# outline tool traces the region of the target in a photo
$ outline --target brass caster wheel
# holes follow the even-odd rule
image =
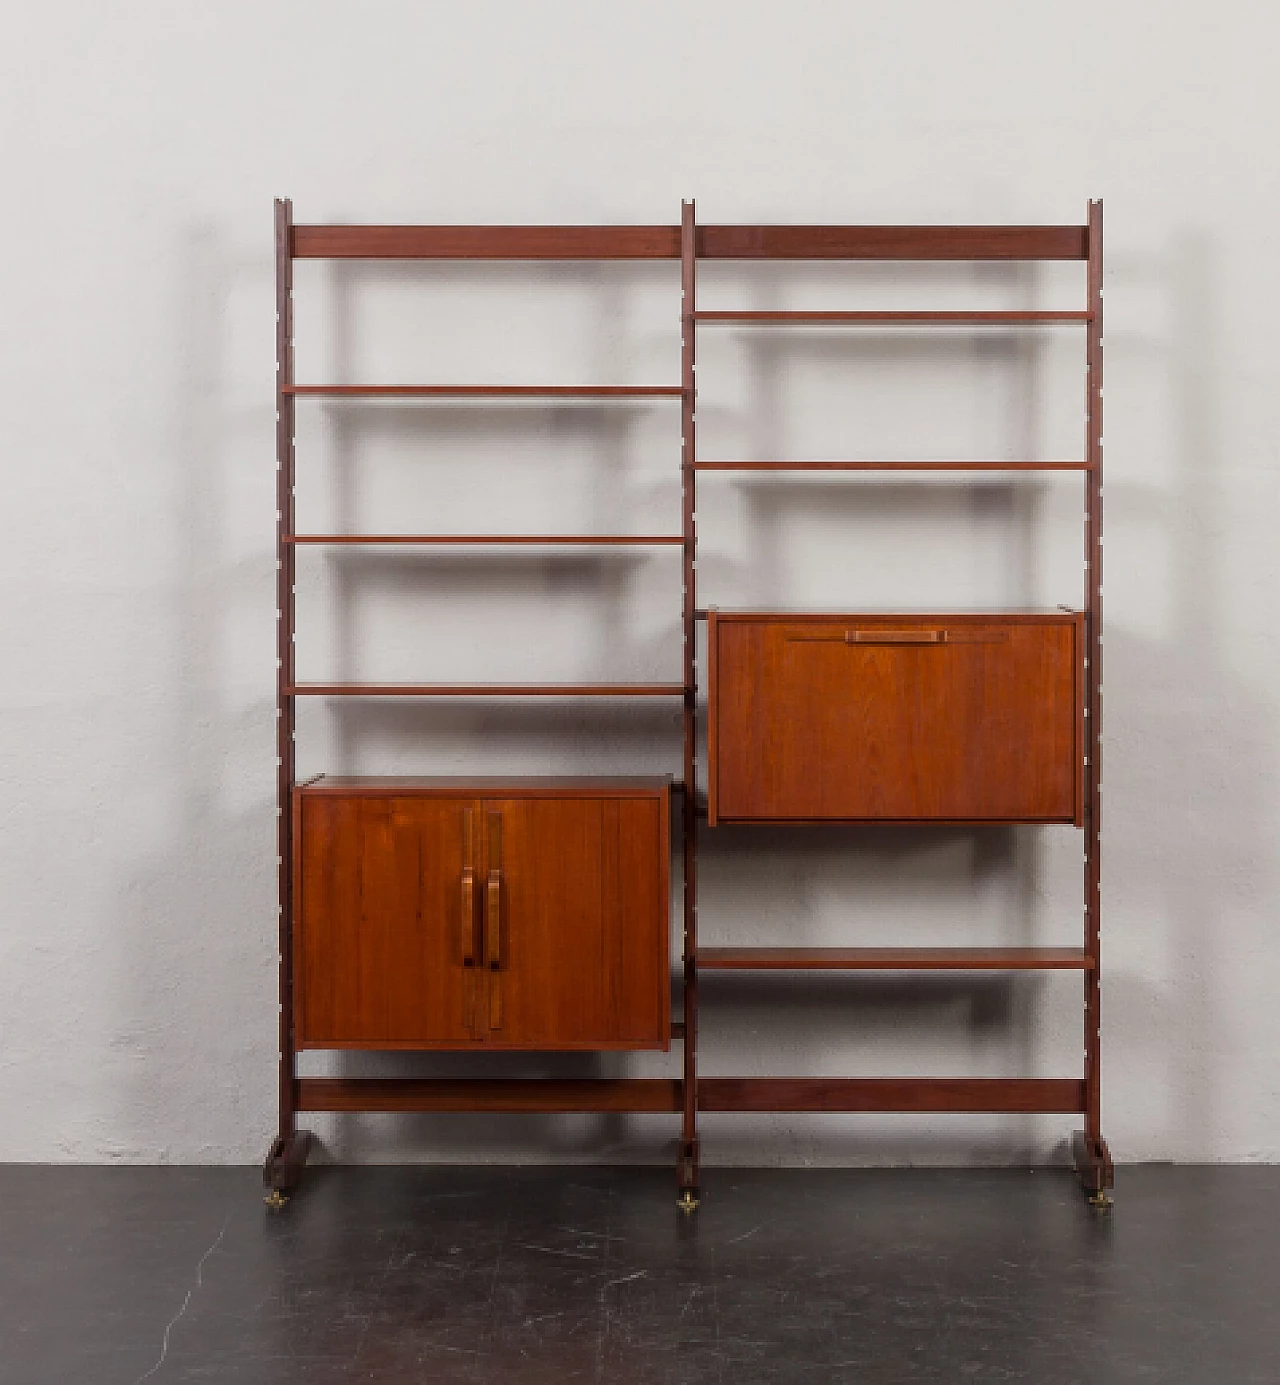
[[[1099,1189],[1088,1198],[1089,1205],[1096,1213],[1109,1213],[1113,1206],[1113,1200],[1104,1189]]]
[[[678,1200],[678,1205],[681,1210],[687,1214],[691,1213],[697,1209],[699,1205],[699,1200],[693,1191],[688,1189],[683,1192]]]
[[[264,1198],[264,1204],[270,1211],[277,1212],[283,1210],[288,1204],[289,1198],[277,1189],[272,1189]]]

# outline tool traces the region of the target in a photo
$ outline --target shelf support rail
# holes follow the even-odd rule
[[[696,1068],[698,992],[697,955],[697,837],[696,718],[697,702],[696,631],[696,387],[695,344],[697,233],[694,201],[682,201],[681,232],[682,444],[681,465],[684,556],[683,589],[683,640],[684,666],[682,831],[683,845],[683,999],[684,1021],[681,1147],[677,1170],[682,1206],[689,1211],[696,1206],[700,1175],[697,1127],[697,1077]]]
[[[277,514],[276,518],[277,620],[277,680],[276,693],[279,974],[279,1127],[263,1168],[269,1204],[277,1206],[301,1178],[310,1136],[296,1127],[295,1042],[292,993],[293,857],[292,789],[295,777],[295,701],[292,689],[295,679],[295,548],[285,540],[295,529],[295,413],[292,389],[294,364],[292,289],[292,202],[284,198],[275,201]]]
[[[1094,200],[1088,207],[1088,308],[1086,422],[1086,454],[1090,467],[1086,476],[1085,538],[1086,558],[1085,803],[1084,920],[1086,949],[1095,965],[1085,976],[1084,1037],[1086,1102],[1084,1131],[1075,1143],[1075,1161],[1081,1180],[1101,1203],[1114,1180],[1111,1157],[1101,1131],[1101,1026],[1100,943],[1102,643],[1102,423],[1103,393],[1102,368],[1103,310],[1102,201]]]

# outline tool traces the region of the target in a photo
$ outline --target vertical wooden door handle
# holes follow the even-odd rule
[[[477,1038],[475,1008],[477,979],[474,969],[477,949],[476,926],[474,813],[470,807],[463,810],[462,837],[461,914],[461,958],[464,969],[463,986],[463,1024],[473,1037]]]
[[[463,867],[461,885],[461,913],[462,961],[464,966],[473,966],[475,962],[475,915],[474,868],[468,865]]]
[[[491,868],[487,883],[487,904],[486,935],[487,965],[496,971],[501,965],[501,875],[499,870]]]
[[[488,982],[490,1005],[489,1025],[491,1029],[500,1028],[502,1020],[502,1007],[500,974],[501,962],[501,835],[502,818],[500,813],[490,813],[488,817],[488,845],[489,867],[486,888],[485,949],[489,975]]]
[[[472,809],[463,810],[463,861],[461,881],[461,953],[463,966],[474,966],[476,952],[475,919],[473,816]]]

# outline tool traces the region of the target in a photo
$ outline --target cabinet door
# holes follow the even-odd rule
[[[1081,780],[1078,623],[1072,616],[981,621],[952,617],[843,617],[788,620],[748,619],[715,622],[712,726],[713,820],[857,820],[1074,821],[1077,815]]]
[[[474,1043],[476,969],[464,963],[466,951],[478,943],[477,914],[467,915],[467,872],[475,840],[476,803],[444,798],[303,794],[299,808],[295,975],[300,1047],[465,1047]]]
[[[483,841],[480,863],[483,874],[484,986],[479,1010],[491,1047],[569,1049],[668,1047],[669,1035],[668,839],[664,796],[632,798],[550,797],[485,801],[481,806]]]

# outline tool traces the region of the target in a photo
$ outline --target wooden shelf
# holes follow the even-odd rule
[[[1063,323],[1086,323],[1091,319],[1088,311],[888,311],[872,310],[828,311],[796,310],[766,311],[735,311],[699,310],[692,315],[697,322],[775,325],[789,324],[846,324],[1015,325]]]
[[[330,683],[308,682],[290,685],[284,689],[286,696],[363,697],[520,697],[525,696],[568,697],[633,697],[662,696],[683,697],[685,690],[682,683],[490,683],[468,684],[418,683]]]
[[[295,534],[283,536],[282,543],[293,545],[411,545],[434,546],[458,545],[569,546],[682,546],[685,540],[679,535],[456,535],[414,535],[410,534],[380,535]]]
[[[766,1112],[878,1112],[1077,1113],[1086,1110],[1086,1083],[1078,1079],[1011,1078],[820,1078],[724,1077],[697,1080],[698,1108],[705,1111]]]
[[[703,947],[698,950],[697,963],[701,970],[746,970],[933,971],[1090,970],[1094,963],[1081,948],[988,947],[955,947],[755,948]]]
[[[1043,462],[1021,461],[698,461],[691,464],[694,471],[849,472],[976,472],[1091,471],[1095,465],[1087,461],[1049,461]]]
[[[370,397],[447,397],[586,398],[681,397],[682,386],[647,385],[628,386],[614,385],[395,384],[293,384],[281,386],[281,394],[291,396]]]

